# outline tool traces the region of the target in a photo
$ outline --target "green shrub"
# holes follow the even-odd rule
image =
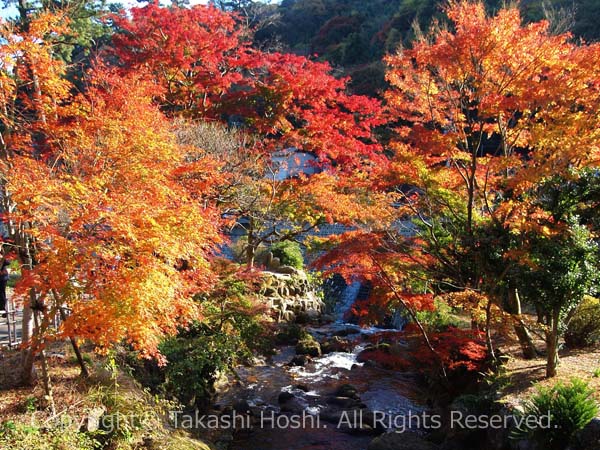
[[[3,450],[51,450],[66,449],[89,450],[96,450],[100,448],[99,443],[89,433],[81,433],[76,427],[56,426],[42,426],[17,423],[10,421],[0,423],[0,448]],[[77,421],[74,417],[72,420]]]
[[[183,331],[176,337],[167,340],[160,345],[160,350],[168,360],[168,364],[164,368],[165,381],[162,387],[168,396],[174,396],[185,405],[202,409],[208,406],[213,398],[213,385],[219,372],[226,369],[234,362],[237,350],[237,346],[234,339],[230,339],[225,333],[217,333],[204,323],[196,322],[187,330]]]
[[[278,332],[275,337],[276,343],[282,345],[296,345],[298,341],[306,338],[310,335],[304,328],[297,324],[282,324]]]
[[[167,358],[168,362],[163,371],[165,380],[161,387],[168,396],[174,396],[185,405],[202,409],[207,407],[213,399],[214,390],[213,386],[219,373],[228,370],[239,361],[249,360],[254,351],[265,351],[264,327],[252,317],[239,314],[235,322],[235,329],[227,325],[222,328],[210,322],[195,322],[188,329],[180,331],[178,336],[164,341],[160,346],[161,353]]]
[[[454,314],[454,309],[444,301],[438,298],[434,299],[434,305],[435,309],[432,311],[420,311],[416,313],[419,320],[429,331],[434,332],[446,331],[450,327],[458,328],[460,324],[455,315]]]
[[[320,344],[316,341],[312,335],[306,334],[303,338],[298,341],[296,345],[296,353],[299,355],[308,355],[314,357],[321,356],[322,353]]]
[[[600,299],[589,296],[585,296],[582,302],[577,308],[568,325],[565,335],[565,342],[568,347],[573,348],[581,348],[591,346],[600,341]]]
[[[196,299],[201,305],[203,316],[202,322],[195,322],[185,329],[181,329],[177,336],[166,340],[159,346],[161,353],[167,358],[168,364],[160,370],[165,379],[160,388],[169,396],[175,397],[186,406],[204,408],[211,402],[214,391],[213,386],[219,372],[228,370],[236,363],[249,361],[255,353],[268,353],[272,347],[272,337],[265,321],[266,307],[255,298],[251,281],[243,279],[238,271],[238,267],[226,261],[221,261],[218,270],[220,277],[210,293],[197,295]]]
[[[288,241],[286,240],[273,244],[270,249],[274,257],[278,257],[282,265],[286,265],[301,269],[304,265],[304,259],[300,245],[294,241]]]
[[[512,438],[517,439],[531,438],[542,448],[549,450],[561,450],[565,448],[574,434],[585,427],[598,413],[598,406],[592,395],[594,391],[589,387],[587,383],[579,379],[572,379],[568,386],[559,381],[554,387],[540,388],[536,394],[526,403],[523,417],[535,416],[539,419],[536,426],[529,426],[525,421],[513,431]]]
[[[268,312],[264,303],[258,300],[254,293],[257,289],[254,278],[247,276],[239,266],[224,259],[213,260],[214,270],[220,275],[209,293],[198,293],[194,298],[198,303],[202,311],[202,321],[196,321],[179,330],[176,336],[169,337],[159,344],[159,351],[167,358],[167,364],[159,367],[156,361],[141,359],[135,352],[129,351],[122,356],[123,365],[127,366],[136,380],[156,394],[161,394],[170,399],[176,399],[186,407],[203,409],[211,403],[214,393],[214,383],[218,375],[239,363],[249,362],[255,354],[269,354],[274,346],[272,332],[266,320]]]

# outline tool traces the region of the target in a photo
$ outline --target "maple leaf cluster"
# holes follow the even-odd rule
[[[378,165],[371,173],[371,192],[385,193],[392,210],[383,212],[381,223],[357,234],[351,233],[328,240],[334,249],[316,262],[324,268],[367,279],[375,286],[370,299],[357,306],[356,316],[372,321],[372,311],[384,311],[388,308],[428,309],[432,303],[420,300],[425,294],[442,294],[441,299],[470,314],[475,327],[489,328],[498,321],[512,323],[523,333],[523,320],[504,310],[510,298],[517,298],[524,268],[535,270],[535,246],[546,240],[565,241],[579,229],[571,225],[574,219],[547,206],[556,195],[548,186],[577,185],[589,171],[597,174],[599,142],[600,73],[595,63],[600,55],[599,44],[575,43],[569,34],[553,34],[547,21],[523,25],[517,8],[504,8],[491,17],[481,2],[451,1],[444,9],[448,24],[434,23],[428,33],[418,33],[414,43],[385,58],[389,87],[384,94],[384,110],[394,134],[387,149],[388,163]],[[448,352],[435,337],[426,352],[438,352],[434,359],[450,368],[455,363],[443,355]],[[558,296],[563,306],[577,301],[549,293],[549,297]],[[539,306],[539,298],[526,298]],[[597,234],[589,220],[588,231]],[[468,354],[476,361],[481,354]],[[491,331],[486,338],[490,348]]]
[[[86,71],[74,78],[65,62],[54,56],[62,35],[70,32],[68,18],[62,13],[41,13],[23,17],[21,23],[1,23],[0,118],[2,125],[2,206],[9,237],[4,246],[22,261],[22,276],[15,293],[25,305],[45,313],[29,344],[38,351],[49,338],[67,336],[88,339],[104,350],[125,338],[144,356],[159,356],[158,343],[181,326],[203,317],[201,302],[192,300],[195,293],[213,291],[221,278],[231,276],[211,262],[223,241],[222,231],[228,223],[227,210],[244,217],[256,203],[266,210],[277,206],[278,218],[312,226],[322,222],[353,221],[358,215],[351,180],[355,170],[363,174],[380,155],[381,147],[371,136],[373,126],[383,123],[378,100],[351,95],[345,90],[348,80],[332,77],[330,65],[299,56],[264,52],[252,48],[250,31],[240,25],[237,17],[211,6],[166,9],[155,3],[105,18],[116,28],[111,46],[94,54]],[[201,121],[231,123],[238,119],[253,143],[238,142],[229,157],[183,142],[179,130]],[[314,155],[320,172],[310,183],[305,177],[277,182],[277,191],[264,175],[269,170],[271,153],[291,146]],[[61,312],[69,312],[59,331],[49,328],[52,317]]]
[[[347,281],[358,278],[373,285],[372,295],[355,313],[371,321],[371,312],[404,307],[410,314],[434,308],[434,294],[469,310],[475,322],[490,322],[490,311],[497,311],[507,286],[513,286],[533,243],[569,233],[569,221],[546,208],[543,187],[557,178],[570,182],[599,164],[600,44],[574,43],[568,34],[552,34],[546,21],[523,26],[516,8],[507,8],[490,17],[481,3],[451,1],[444,11],[451,26],[434,25],[428,34],[420,34],[412,45],[386,58],[388,87],[381,100],[350,94],[347,78],[335,77],[331,65],[307,57],[255,49],[250,32],[236,16],[211,6],[160,7],[156,2],[105,18],[115,28],[110,44],[93,55],[85,72],[75,76],[56,55],[61,36],[70,31],[65,15],[41,13],[24,17],[21,24],[0,23],[1,208],[9,238],[5,246],[18,255],[24,271],[17,293],[47,313],[38,342],[51,334],[49,318],[63,307],[71,312],[59,333],[87,338],[104,348],[126,338],[146,356],[157,355],[160,339],[203,314],[192,294],[211,290],[223,276],[212,262],[226,227],[247,220],[247,255],[250,268],[258,246],[279,239],[291,240],[326,223],[341,223],[355,230],[323,240],[318,247],[328,250],[314,262],[328,274],[338,271]],[[274,161],[285,149],[308,157],[311,174],[281,177]],[[457,344],[459,361],[480,361],[483,355],[475,337]],[[428,346],[448,368],[460,363],[435,342]],[[375,138],[374,130],[385,124],[390,138],[385,147]]]

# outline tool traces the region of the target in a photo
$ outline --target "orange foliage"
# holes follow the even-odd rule
[[[568,34],[551,35],[546,21],[522,26],[517,7],[502,9],[495,16],[489,17],[482,2],[453,1],[444,9],[452,26],[434,28],[430,34],[417,40],[410,49],[404,49],[386,59],[389,66],[387,77],[392,87],[387,94],[389,113],[406,124],[398,129],[397,160],[404,170],[392,165],[394,173],[386,176],[390,183],[411,183],[426,189],[433,182],[470,202],[467,206],[473,216],[484,213],[516,229],[535,222],[524,204],[498,205],[497,193],[505,190],[518,196],[549,175],[564,174],[576,168],[598,165],[600,159],[598,105],[600,94],[600,69],[591,62],[600,57],[600,45],[575,45]],[[412,181],[405,178],[407,173],[417,175]],[[407,160],[406,153],[413,153],[413,160]]]
[[[197,200],[196,190],[181,182],[181,172],[186,170],[185,151],[175,144],[168,122],[152,103],[154,87],[135,75],[121,77],[115,71],[99,66],[88,72],[86,93],[72,95],[64,78],[64,66],[51,58],[52,47],[42,39],[60,18],[41,16],[31,28],[30,35],[9,36],[10,43],[1,47],[6,59],[13,56],[16,69],[22,76],[17,83],[1,85],[8,112],[24,107],[14,99],[27,93],[18,83],[27,84],[32,75],[21,65],[18,54],[22,51],[34,65],[42,80],[39,95],[27,95],[34,100],[23,108],[30,113],[30,121],[14,121],[7,147],[10,158],[3,160],[5,185],[14,209],[5,219],[32,238],[34,266],[25,269],[16,292],[23,295],[31,288],[35,289],[50,316],[62,305],[72,311],[59,333],[90,339],[103,349],[125,337],[146,356],[156,355],[158,343],[164,334],[174,332],[177,326],[200,316],[190,292],[209,287],[212,276],[207,260],[212,247],[219,242],[217,213]],[[44,146],[41,150],[28,139],[20,138],[42,133]],[[10,78],[9,68],[4,65],[3,76]],[[211,172],[205,172],[205,182],[210,184]],[[19,255],[28,250],[20,247]]]
[[[359,230],[347,232],[327,239],[326,244],[333,248],[315,260],[314,265],[322,269],[325,274],[338,273],[349,282],[357,279],[369,282],[372,287],[372,293],[366,301],[355,304],[353,313],[363,322],[369,322],[391,309],[404,307],[399,303],[398,294],[406,306],[414,310],[434,310],[433,295],[429,293],[415,292],[411,284],[421,276],[424,267],[432,262],[427,256],[417,251],[405,253],[403,247],[406,243],[399,243],[388,239],[388,235],[384,232],[378,233]]]

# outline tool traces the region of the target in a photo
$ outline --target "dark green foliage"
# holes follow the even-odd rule
[[[300,245],[294,241],[282,241],[272,245],[270,249],[274,257],[279,258],[282,265],[286,265],[301,269],[304,267],[304,259]]]
[[[151,361],[143,362],[130,359],[126,362],[132,367],[136,378],[155,392],[160,392],[171,398],[175,397],[187,407],[203,409],[210,405],[214,391],[213,386],[218,373],[228,371],[234,364],[248,362],[255,353],[269,353],[271,346],[270,330],[264,321],[265,307],[254,298],[252,281],[238,271],[238,266],[223,260],[214,263],[220,276],[211,293],[198,295],[196,299],[201,305],[203,318],[180,330],[177,336],[165,340],[159,346],[159,350],[167,358],[167,364],[162,367]]]
[[[111,30],[109,23],[99,18],[104,14],[117,6],[114,2],[103,0],[42,0],[38,2],[25,2],[29,9],[30,14],[34,14],[41,9],[64,14],[69,20],[69,27],[72,32],[68,34],[60,36],[60,40],[55,47],[57,56],[66,62],[80,64],[84,58],[89,56],[90,51],[97,50],[108,41]],[[5,4],[17,3],[17,0],[6,0]],[[22,21],[21,16],[16,22]]]
[[[299,342],[297,341],[307,338],[308,334],[304,328],[297,324],[287,324],[282,326],[276,336],[276,342],[281,345],[295,345]]]
[[[301,54],[316,54],[321,58],[345,67],[354,80],[356,75],[355,68],[369,65],[380,60],[386,54],[395,52],[399,45],[409,46],[415,36],[415,23],[422,30],[426,31],[435,19],[443,19],[442,9],[446,2],[439,0],[287,0],[282,2],[270,13],[277,19],[266,22],[265,26],[258,25],[256,40],[260,42],[279,41],[288,49]],[[568,25],[576,38],[594,41],[600,39],[600,0],[534,0],[518,3],[525,22],[540,21],[550,12],[547,18],[557,22],[551,26],[558,31],[567,31]],[[373,84],[368,86],[364,76],[353,84],[361,88],[355,92],[374,94],[379,88],[380,78],[373,78]],[[497,0],[485,0],[489,12],[495,12],[505,4]]]
[[[314,357],[321,356],[322,353],[320,344],[316,341],[312,335],[306,334],[296,345],[296,353],[299,355],[308,355]]]
[[[582,302],[575,311],[568,324],[565,336],[565,341],[568,347],[573,348],[581,348],[591,346],[600,341],[600,300],[594,297],[586,296]]]
[[[529,264],[522,267],[522,287],[529,300],[540,307],[543,311],[560,310],[562,315],[566,314],[578,305],[586,294],[592,290],[597,280],[597,275],[595,265],[597,261],[597,244],[593,241],[587,228],[581,225],[571,223],[568,231],[562,236],[555,236],[551,238],[539,235],[530,237],[531,247],[530,256],[534,265]]]
[[[160,347],[161,351],[169,361],[164,370],[165,379],[162,387],[168,395],[174,396],[186,406],[203,408],[208,406],[212,400],[213,386],[218,372],[229,368],[238,353],[237,341],[226,334],[217,332],[207,325],[197,322],[189,330],[183,331],[176,337],[165,341]]]
[[[579,379],[573,379],[569,385],[560,382],[550,388],[540,388],[527,404],[523,416],[534,416],[540,419],[536,427],[528,427],[524,422],[520,428],[515,429],[511,437],[515,439],[531,438],[542,448],[548,450],[557,450],[564,449],[574,434],[585,427],[598,413],[598,406],[592,395],[594,391],[583,381]],[[542,418],[549,417],[549,421]]]

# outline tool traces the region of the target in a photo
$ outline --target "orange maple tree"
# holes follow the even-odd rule
[[[221,150],[200,149],[198,143],[206,141],[196,132],[204,126],[189,122],[185,125],[188,138],[195,134],[196,151],[217,160],[225,158],[222,181],[214,198],[235,224],[242,218],[247,231],[247,264],[252,267],[257,246],[283,239],[292,240],[324,223],[352,216],[356,203],[346,188],[352,186],[351,178],[364,184],[365,175],[381,159],[381,147],[373,137],[373,129],[382,122],[379,102],[362,96],[350,95],[347,91],[348,79],[333,77],[331,66],[301,56],[264,52],[251,48],[250,32],[237,22],[237,17],[210,6],[198,5],[191,8],[163,8],[153,4],[140,8],[133,8],[130,14],[116,18],[118,30],[113,39],[119,70],[123,73],[146,73],[156,86],[155,102],[170,117],[235,124],[245,136],[239,142],[239,148],[224,156]],[[272,158],[281,149],[293,154],[298,151],[311,156],[309,171],[323,171],[317,177],[283,176],[284,168]]]
[[[410,197],[398,192],[407,213],[416,217],[427,244],[424,251],[436,257],[442,281],[458,287],[484,293],[489,299],[488,316],[493,302],[508,291],[509,304],[519,300],[511,270],[513,262],[502,236],[524,232],[545,223],[544,212],[531,207],[529,192],[550,175],[571,176],[577,169],[598,165],[598,94],[599,70],[589,62],[599,57],[600,45],[573,44],[568,34],[552,35],[546,21],[523,26],[517,8],[502,9],[494,16],[487,16],[483,3],[453,2],[445,9],[452,26],[446,28],[434,27],[429,35],[423,36],[409,48],[389,57],[387,78],[391,85],[387,98],[391,114],[401,122],[395,146],[395,171],[389,175],[393,186],[408,183],[419,187],[419,195]],[[526,334],[521,320],[517,317],[516,330],[526,350]]]
[[[7,44],[3,45],[2,96],[3,123],[9,132],[3,133],[3,184],[5,220],[23,267],[23,276],[16,290],[39,317],[34,334],[26,344],[35,352],[40,351],[49,338],[65,336],[86,338],[104,349],[125,338],[145,356],[159,356],[157,347],[162,337],[188,321],[199,317],[200,311],[190,296],[199,289],[208,289],[212,275],[208,262],[210,251],[221,240],[217,231],[220,216],[204,202],[198,191],[211,184],[210,162],[202,171],[200,162],[186,160],[187,150],[176,143],[168,121],[152,102],[154,86],[135,75],[124,77],[100,64],[90,70],[86,77],[84,92],[76,94],[64,77],[64,64],[52,58],[52,42],[47,37],[61,33],[62,16],[42,15],[32,20],[27,33],[5,27]],[[58,330],[49,328],[50,320],[62,309],[70,313]],[[205,184],[190,183],[190,172]],[[30,92],[27,85],[35,85],[38,91]]]
[[[592,61],[597,60],[600,46],[574,43],[568,34],[552,35],[547,21],[522,26],[517,8],[506,8],[489,17],[482,2],[451,2],[445,9],[449,25],[435,24],[427,34],[421,34],[411,46],[387,57],[389,89],[385,95],[387,111],[396,131],[390,150],[390,160],[373,178],[372,189],[386,191],[399,219],[412,222],[411,236],[403,236],[402,230],[390,228],[387,221],[378,232],[377,254],[395,263],[394,278],[388,289],[410,294],[414,287],[406,284],[408,274],[421,292],[427,287],[435,292],[471,291],[486,298],[488,348],[492,350],[489,332],[493,303],[501,304],[503,295],[518,302],[512,269],[514,265],[508,242],[533,227],[545,233],[541,225],[547,225],[547,212],[535,208],[529,199],[531,190],[551,174],[560,174],[568,179],[577,169],[597,166],[599,159],[598,87],[600,73]],[[370,241],[350,236],[339,245],[353,245],[364,254],[361,244]],[[516,316],[515,325],[523,332],[523,322]],[[338,261],[349,259],[338,251]],[[421,277],[427,284],[415,283]]]

